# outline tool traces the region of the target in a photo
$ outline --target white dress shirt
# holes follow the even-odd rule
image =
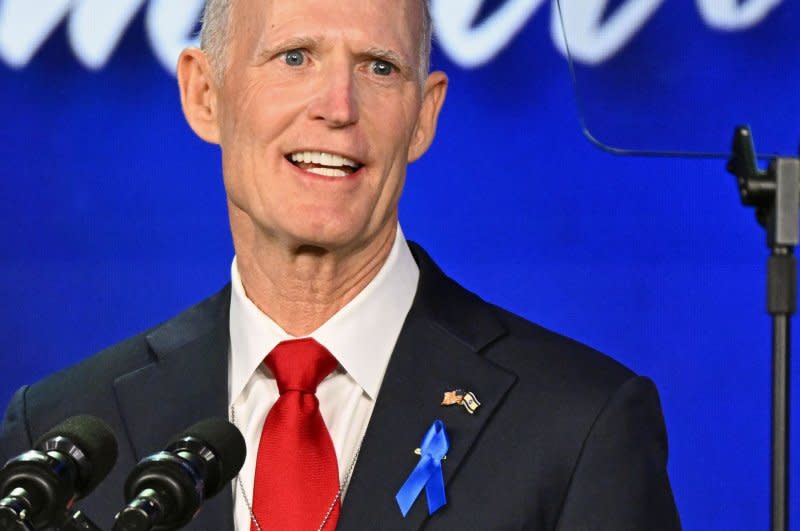
[[[317,392],[321,414],[330,434],[337,458],[340,482],[344,482],[369,420],[390,357],[416,292],[419,270],[398,225],[397,235],[387,260],[373,280],[352,300],[315,331],[309,335],[330,351],[341,365],[319,385]],[[252,502],[255,466],[262,428],[267,414],[279,395],[275,379],[263,363],[266,356],[279,342],[292,338],[246,296],[234,257],[231,269],[232,289],[230,312],[230,349],[228,379],[229,402],[235,415],[235,423],[244,436],[247,447],[247,456],[238,481],[233,484],[235,530],[249,531],[251,520],[248,504]],[[242,498],[242,489],[246,492],[247,502]]]

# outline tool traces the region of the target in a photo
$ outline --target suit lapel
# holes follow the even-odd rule
[[[420,458],[413,452],[434,420],[441,418],[450,437],[451,447],[443,466],[446,491],[456,487],[458,470],[467,460],[470,449],[516,379],[514,375],[483,358],[478,351],[505,333],[504,329],[486,310],[485,304],[446,278],[421,249],[411,245],[421,271],[418,291],[387,369],[344,502],[338,529],[418,529],[429,516],[425,496],[421,495],[404,519],[395,501],[395,495]],[[473,416],[460,406],[440,407],[444,391],[458,388],[473,391],[482,405]],[[433,518],[440,517],[455,509],[446,505]]]
[[[153,354],[151,362],[132,372],[122,376],[115,381],[115,391],[130,444],[137,461],[149,454],[162,449],[171,438],[199,420],[211,417],[227,418],[227,363],[229,343],[228,315],[230,292],[227,288],[221,292],[154,330],[146,337]],[[232,497],[229,486],[203,506],[201,514],[188,529],[232,529]]]

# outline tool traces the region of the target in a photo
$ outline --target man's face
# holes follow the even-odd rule
[[[446,82],[441,82],[440,98],[430,96],[431,79],[425,88],[419,78],[421,11],[419,0],[242,0],[233,3],[231,34],[223,83],[216,94],[218,137],[222,148],[224,179],[233,215],[244,214],[259,230],[292,246],[311,245],[332,249],[358,248],[394,226],[407,164],[422,155],[431,139]]]

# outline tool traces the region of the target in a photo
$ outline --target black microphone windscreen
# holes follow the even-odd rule
[[[177,440],[189,436],[205,442],[220,460],[222,465],[220,475],[220,483],[224,484],[232,480],[239,471],[244,463],[246,452],[246,446],[243,436],[235,425],[222,418],[209,418],[192,425],[176,438]]]
[[[116,462],[118,450],[115,437],[110,427],[101,419],[88,415],[76,415],[65,420],[41,436],[36,442],[35,447],[39,450],[48,440],[58,437],[65,437],[82,451],[91,465],[91,473],[87,483],[82,490],[88,493],[94,489],[109,473]]]

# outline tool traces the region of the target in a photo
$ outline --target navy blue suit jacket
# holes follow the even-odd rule
[[[421,271],[417,294],[388,366],[343,506],[338,530],[578,530],[649,531],[681,529],[667,474],[667,436],[654,383],[594,350],[546,330],[480,299],[445,276],[422,249],[410,244]],[[123,481],[139,459],[162,448],[172,436],[198,420],[212,416],[227,417],[227,371],[230,287],[220,292],[152,330],[129,339],[48,378],[19,390],[10,402],[0,434],[0,458],[8,458],[29,449],[38,436],[68,416],[86,412],[103,418],[116,431],[120,457],[109,477],[79,505],[104,529],[110,529],[113,516],[123,505]],[[444,421],[452,444],[443,467],[448,504],[430,517],[423,494],[404,519],[393,497],[419,459],[413,452],[435,418]],[[209,502],[186,529],[220,531],[233,530],[230,486]],[[459,388],[473,391],[482,404],[473,416],[460,406],[440,407],[443,391]]]

